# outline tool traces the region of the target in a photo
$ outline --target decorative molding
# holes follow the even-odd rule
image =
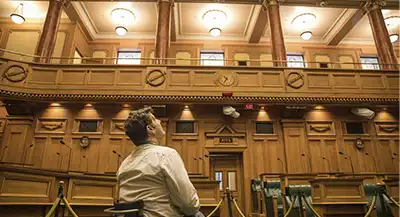
[[[399,126],[395,124],[378,124],[380,130],[385,131],[383,132],[391,133],[399,129]]]
[[[321,133],[324,132],[329,131],[327,130],[331,130],[331,125],[329,124],[310,124],[310,130]]]
[[[125,123],[115,123],[115,129],[122,130],[120,131],[125,131],[124,124]]]
[[[62,128],[63,124],[62,122],[57,124],[58,123],[48,123],[44,122],[42,123],[41,124],[41,128],[43,128],[50,131],[53,131],[59,128]]]
[[[376,9],[380,9],[384,6],[386,5],[386,0],[369,0],[366,4],[365,6],[367,11],[375,10]]]
[[[20,92],[5,90],[0,90],[0,97],[15,99],[25,100],[27,99],[35,101],[41,101],[45,100],[52,101],[62,100],[67,101],[85,101],[89,100],[98,101],[107,101],[111,100],[118,101],[136,100],[159,101],[169,100],[170,101],[202,101],[212,102],[227,101],[244,102],[248,103],[252,102],[275,103],[294,103],[292,104],[305,103],[344,104],[358,104],[360,103],[398,105],[400,100],[397,98],[356,98],[334,97],[295,97],[261,96],[234,96],[230,97],[216,96],[206,96],[184,95],[134,95],[112,94],[50,94],[32,93]]]

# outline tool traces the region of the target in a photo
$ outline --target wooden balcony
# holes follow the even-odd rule
[[[310,103],[353,104],[365,103],[372,104],[398,104],[399,80],[399,72],[394,70],[373,70],[326,68],[290,68],[239,66],[219,66],[145,65],[67,64],[41,64],[0,58],[0,71],[3,75],[0,84],[0,96],[9,99],[24,99],[46,101],[81,101],[85,100],[100,101],[128,101],[135,100],[158,101],[173,100],[182,102],[193,101],[208,103],[217,102],[246,102],[310,104]]]

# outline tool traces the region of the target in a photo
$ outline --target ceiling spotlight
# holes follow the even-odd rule
[[[222,32],[221,29],[217,28],[213,28],[209,31],[212,36],[215,37],[219,36],[221,33]]]
[[[115,29],[116,33],[120,36],[122,36],[126,35],[127,31],[128,31],[126,27],[121,26],[117,26]]]
[[[399,38],[399,34],[392,34],[388,37],[390,37],[391,44],[392,43],[396,42]]]
[[[312,32],[311,31],[308,31],[304,32],[300,35],[303,40],[308,40],[312,38]]]
[[[25,18],[23,16],[23,4],[21,4],[23,3],[19,4],[17,8],[15,10],[10,16],[11,20],[15,23],[17,24],[21,24],[25,22]],[[18,13],[18,9],[20,9],[20,13]]]

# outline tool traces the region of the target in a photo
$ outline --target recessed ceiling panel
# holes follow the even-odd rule
[[[251,17],[253,15],[255,6],[251,5],[218,4],[192,3],[179,3],[178,6],[180,34],[185,35],[204,35],[209,34],[209,30],[206,24],[203,20],[203,16],[207,11],[215,9],[220,10],[226,13],[228,20],[227,24],[222,28],[222,36],[226,35],[237,36],[245,36],[247,32]]]
[[[83,5],[86,12],[89,16],[90,21],[93,25],[98,34],[115,32],[115,28],[118,24],[114,22],[111,16],[112,11],[117,8],[124,8],[129,10],[134,13],[136,19],[131,24],[127,26],[129,32],[142,33],[153,33],[155,34],[157,22],[157,7],[156,3],[134,2],[84,2]]]

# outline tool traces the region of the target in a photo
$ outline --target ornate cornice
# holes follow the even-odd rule
[[[113,94],[51,94],[27,93],[3,90],[0,90],[0,98],[15,99],[30,101],[110,101],[110,100],[118,102],[119,101],[173,101],[186,102],[190,101],[203,102],[239,102],[246,103],[253,102],[272,103],[295,104],[361,104],[398,105],[400,100],[397,98],[356,98],[334,97],[289,97],[267,96],[234,96],[230,97],[216,96],[204,96],[182,95],[135,95]]]

